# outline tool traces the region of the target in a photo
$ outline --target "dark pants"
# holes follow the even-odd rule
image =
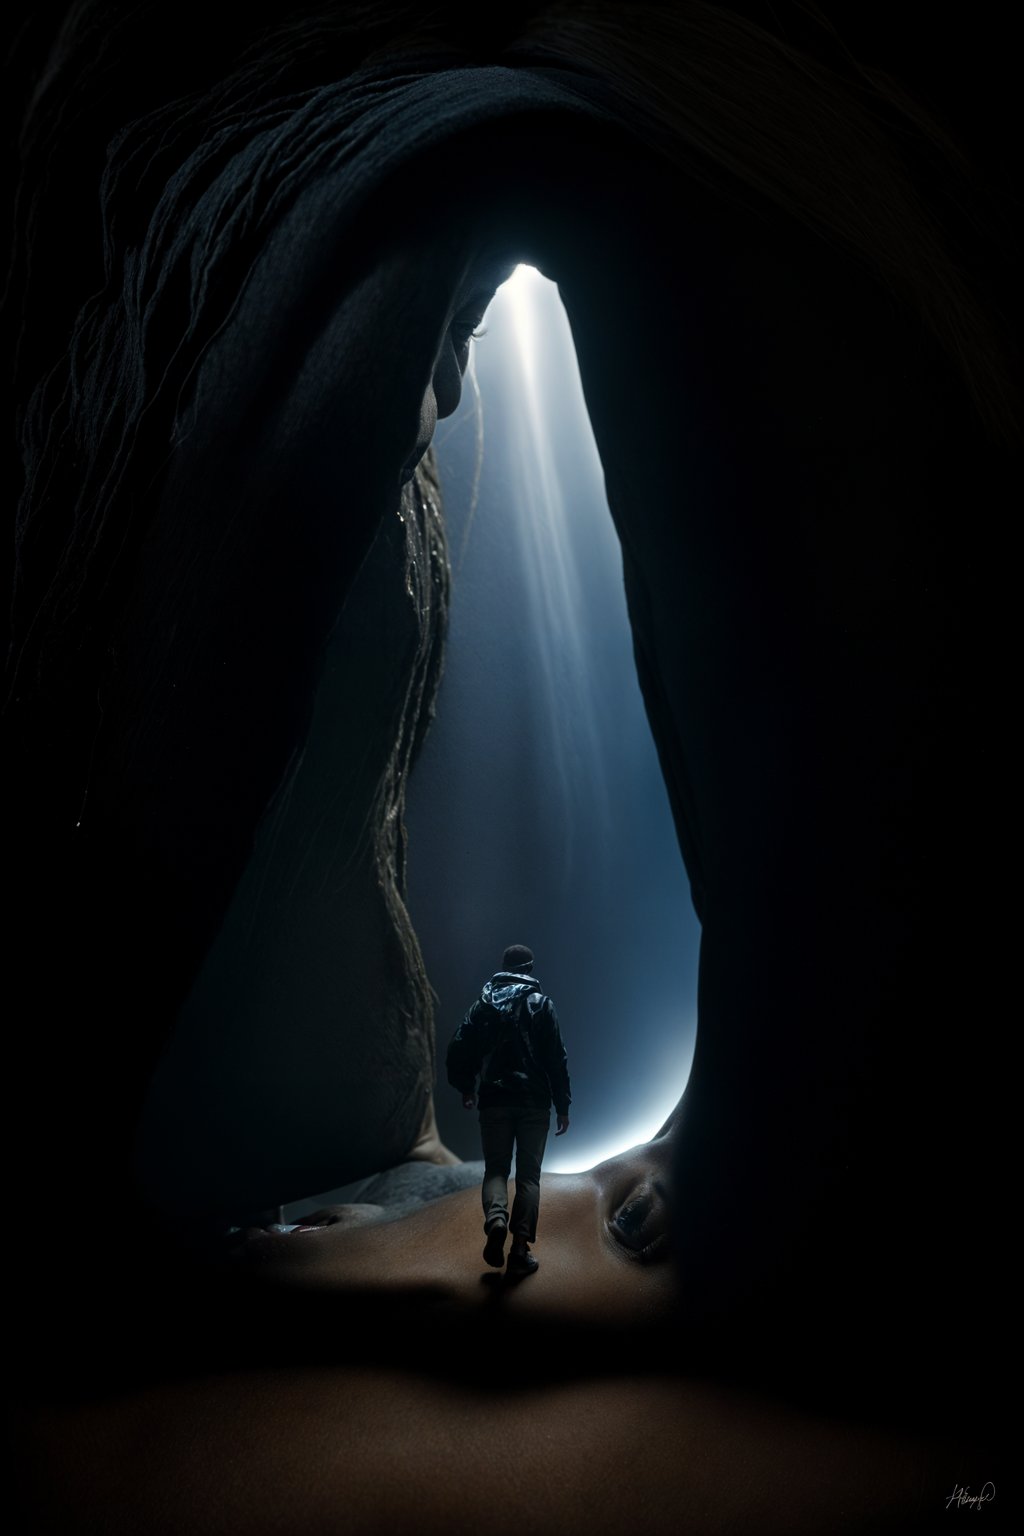
[[[498,1217],[508,1221],[511,1235],[524,1237],[530,1242],[535,1241],[539,1200],[541,1167],[550,1121],[550,1108],[540,1108],[534,1105],[483,1106],[479,1112],[482,1146],[485,1165],[482,1194],[485,1227]],[[513,1146],[516,1155],[515,1194],[511,1217],[509,1221],[507,1183],[511,1168]]]

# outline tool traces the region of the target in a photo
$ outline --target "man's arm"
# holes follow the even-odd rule
[[[557,1118],[556,1135],[562,1134],[569,1129],[569,1108],[571,1101],[571,1088],[565,1048],[562,1039],[556,1011],[551,999],[547,997],[543,1013],[545,1025],[541,1033],[543,1049],[543,1063],[547,1073]]]
[[[466,1015],[450,1041],[446,1056],[446,1071],[449,1084],[461,1094],[464,1107],[471,1108],[475,1103],[476,1081],[482,1062],[482,1051],[475,1003]]]

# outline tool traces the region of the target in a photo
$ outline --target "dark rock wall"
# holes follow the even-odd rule
[[[653,187],[647,203],[637,180],[637,216],[650,237],[628,268],[568,261],[563,287],[623,552],[638,667],[703,928],[696,1059],[682,1107],[676,1194],[684,1311],[695,1355],[772,1353],[776,1369],[814,1361],[816,1337],[828,1337],[831,1365],[873,1381],[883,1369],[906,1391],[956,1400],[959,1389],[935,1345],[952,1311],[994,1352],[1005,1311],[999,1250],[1007,1123],[992,1069],[1001,1034],[995,976],[999,916],[983,894],[1006,810],[999,766],[1006,753],[998,671],[1006,612],[996,571],[983,554],[1015,472],[1005,447],[986,438],[954,372],[915,323],[851,262],[810,245],[771,215],[754,220],[689,195],[685,237]],[[659,293],[658,342],[636,368],[634,339],[649,322],[649,293]],[[987,1234],[985,1256],[950,1236],[958,1211]]]
[[[227,1217],[336,1187],[402,1160],[420,1130],[434,1081],[434,1023],[431,993],[406,909],[404,804],[408,776],[431,715],[442,666],[449,574],[439,488],[428,459],[385,520],[364,561],[328,645],[308,736],[265,818],[219,934],[186,1003],[153,1084],[142,1130],[144,1180],[151,1197],[181,1220],[219,1213]]]

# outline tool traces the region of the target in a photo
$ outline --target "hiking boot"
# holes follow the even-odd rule
[[[487,1235],[483,1256],[486,1263],[495,1268],[501,1268],[504,1263],[504,1250],[508,1229],[507,1223],[500,1219],[491,1222],[485,1229]]]
[[[506,1270],[507,1274],[515,1277],[519,1277],[534,1273],[539,1267],[539,1262],[530,1252],[528,1248],[519,1249],[513,1248],[509,1255]]]

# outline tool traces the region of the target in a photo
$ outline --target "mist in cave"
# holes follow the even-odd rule
[[[409,909],[438,999],[438,1119],[443,1140],[464,1158],[479,1157],[478,1124],[443,1078],[447,1040],[511,943],[529,944],[539,985],[554,998],[565,1038],[573,1087],[570,1133],[548,1144],[546,1169],[576,1172],[653,1135],[671,1111],[686,1084],[695,1043],[698,925],[637,677],[623,585],[621,552],[606,501],[601,466],[585,406],[570,327],[556,287],[532,267],[520,266],[494,297],[474,349],[459,411],[439,426],[436,439],[454,576],[449,641],[437,715],[408,788]]]

